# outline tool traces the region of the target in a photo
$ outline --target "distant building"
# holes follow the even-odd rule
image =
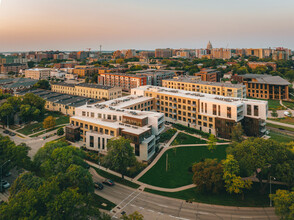
[[[201,71],[197,73],[194,74],[194,76],[200,76],[202,81],[217,82],[221,81],[220,80],[220,72],[214,69],[207,69],[203,68],[205,69],[201,69]]]
[[[12,63],[8,64],[0,64],[0,73],[4,74],[8,74],[9,72],[18,73],[21,71],[19,70],[23,70],[27,68],[27,65],[25,64],[15,63]]]
[[[48,79],[50,76],[51,69],[42,68],[44,69],[42,69],[36,68],[34,69],[26,69],[25,72],[25,78],[29,78],[38,80],[43,79]]]
[[[91,75],[99,72],[99,68],[94,66],[95,65],[79,65],[75,66],[75,67],[73,71],[74,74],[79,76],[80,77],[90,76]]]
[[[138,76],[134,74],[114,73],[102,73],[98,78],[98,83],[102,85],[114,87],[119,87],[123,89],[121,90],[129,91],[133,88],[136,88],[140,86],[147,85],[147,77],[145,76]]]
[[[277,64],[274,62],[248,62],[248,66],[252,69],[256,69],[254,68],[262,66],[268,67],[269,65],[275,72],[277,68]]]
[[[112,87],[95,84],[85,83],[76,84],[64,83],[55,83],[51,85],[51,90],[54,92],[62,93],[66,94],[79,96],[92,98],[95,99],[101,99],[108,100],[118,98],[122,96],[122,89],[117,87],[115,88]]]
[[[247,97],[249,97],[261,99],[267,99],[288,100],[289,98],[289,87],[290,83],[288,81],[284,79],[279,76],[273,76],[264,74],[247,74],[243,75],[236,75],[232,76],[232,80],[237,81],[246,85],[247,93]]]
[[[162,86],[162,81],[165,79],[169,79],[173,78],[176,74],[175,71],[169,70],[162,70],[148,69],[150,70],[146,70],[136,71],[136,75],[139,76],[146,76],[147,78],[147,85]]]
[[[155,49],[155,57],[158,58],[162,57],[163,58],[168,58],[173,56],[173,50],[169,48],[165,49]]]
[[[207,49],[210,50],[214,49],[213,48],[211,42],[209,41],[207,45]]]
[[[230,59],[232,57],[232,53],[231,49],[219,48],[213,48],[215,49],[211,49],[211,52],[212,58],[217,59]]]

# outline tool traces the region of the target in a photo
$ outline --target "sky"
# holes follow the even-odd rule
[[[98,51],[100,44],[103,50],[130,49],[142,50],[147,49],[152,50],[156,48],[205,48],[209,40],[212,42],[213,47],[244,48],[256,48],[277,47],[281,46],[294,49],[294,0],[289,0],[0,0],[0,52],[39,50],[84,50],[88,47]]]

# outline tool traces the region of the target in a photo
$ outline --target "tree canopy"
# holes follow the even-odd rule
[[[129,140],[122,137],[117,139],[112,139],[108,141],[107,148],[108,151],[106,156],[104,159],[104,161],[110,169],[112,169],[122,174],[123,179],[125,174],[126,175],[128,167],[130,167],[134,165],[136,161],[136,160],[133,147],[131,147],[130,142]]]

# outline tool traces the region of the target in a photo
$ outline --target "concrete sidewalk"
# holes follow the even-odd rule
[[[270,120],[266,120],[267,123],[269,123],[281,126],[292,128],[294,128],[294,125],[289,124],[275,121]]]

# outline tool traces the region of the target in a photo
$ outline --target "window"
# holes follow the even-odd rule
[[[90,147],[92,147],[93,149],[94,145],[94,137],[92,136],[90,136]]]
[[[213,106],[213,115],[217,115],[217,107],[214,103]]]
[[[227,117],[230,118],[231,118],[231,107],[227,107]]]
[[[251,105],[247,105],[247,113],[248,115],[252,115],[252,112]]]
[[[91,112],[91,117],[95,118],[94,117],[94,113],[92,112]]]
[[[82,113],[82,116],[86,116],[86,112],[84,110]]]
[[[254,116],[259,116],[259,107],[255,105],[254,106]]]

